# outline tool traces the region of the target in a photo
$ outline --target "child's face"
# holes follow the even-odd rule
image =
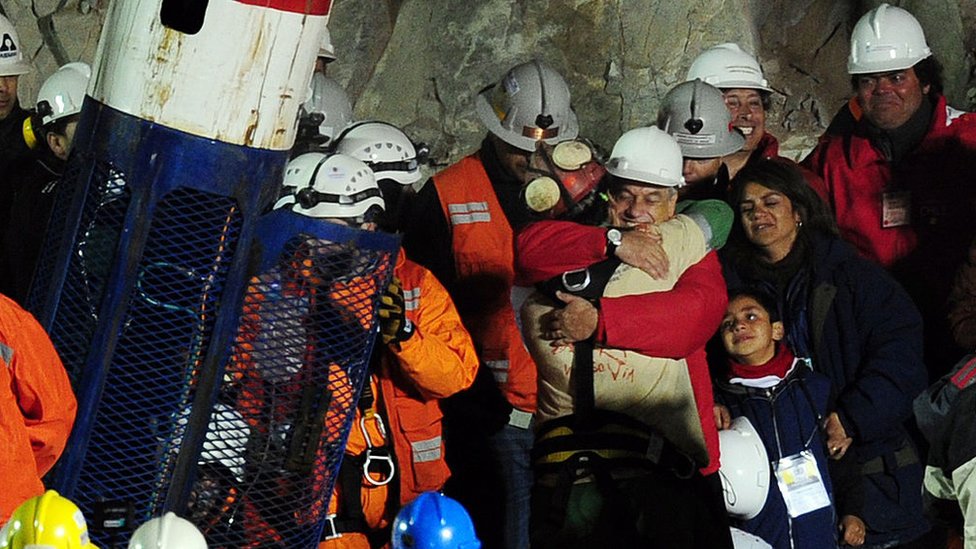
[[[740,295],[731,300],[720,328],[721,337],[726,351],[738,363],[748,365],[763,365],[775,355],[775,345],[784,335],[782,322],[770,322],[769,312],[752,296]]]

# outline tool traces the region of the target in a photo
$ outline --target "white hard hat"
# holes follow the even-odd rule
[[[275,204],[275,209],[283,208],[314,218],[353,219],[363,217],[373,208],[385,209],[385,204],[379,187],[372,172],[365,163],[345,154],[328,155],[313,152],[300,155],[286,165],[283,187],[284,196]]]
[[[151,519],[140,526],[134,533],[128,545],[128,549],[207,549],[207,544],[204,537],[198,529],[189,521],[176,515],[172,512],[167,512],[163,516]]]
[[[336,58],[335,50],[331,40],[330,30],[326,26],[320,45],[317,57],[324,58],[330,61],[334,61]]]
[[[757,516],[764,507],[770,486],[770,463],[763,443],[751,422],[744,415],[734,419],[730,428],[719,432],[719,440],[721,463],[720,473],[727,512],[733,517],[748,520]]]
[[[369,121],[357,123],[347,128],[336,138],[334,148],[335,152],[348,155],[362,161],[368,165],[377,179],[390,179],[404,185],[410,185],[420,180],[421,175],[415,146],[405,133],[395,126],[384,122]]]
[[[91,75],[91,69],[88,64],[81,62],[73,62],[62,66],[43,83],[38,93],[37,108],[38,113],[41,117],[42,125],[47,125],[57,120],[80,112],[88,86]]]
[[[30,65],[26,62],[18,35],[12,23],[4,16],[0,14],[0,76],[18,76],[30,72]]]
[[[697,79],[677,85],[670,90],[663,100],[657,125],[673,137],[681,148],[683,156],[687,158],[715,158],[739,151],[745,143],[744,136],[731,126],[732,116],[725,102],[722,92],[713,86]]]
[[[616,177],[660,186],[677,187],[684,185],[682,174],[683,159],[681,150],[674,138],[658,128],[653,126],[632,129],[622,135],[616,142],[606,165],[609,173]]]
[[[560,74],[541,61],[536,60],[513,67],[508,71],[499,83],[482,91],[476,100],[476,107],[479,118],[490,132],[514,147],[527,151],[534,151],[539,140],[555,146],[558,142],[575,139],[578,135],[578,119],[572,108],[569,88]]]
[[[326,137],[333,138],[349,125],[353,120],[352,106],[347,93],[336,80],[317,71],[312,78],[312,88],[309,100],[303,106],[305,111],[309,113],[321,113],[325,117],[319,128],[320,133]]]
[[[772,546],[761,538],[743,531],[737,528],[731,527],[731,535],[734,549],[772,549]]]
[[[763,75],[759,62],[735,43],[724,43],[710,48],[699,55],[693,62],[685,79],[689,81],[699,79],[717,88],[736,88],[755,89],[770,92],[772,91]]]
[[[876,73],[907,69],[931,55],[931,51],[926,41],[922,27],[912,14],[901,8],[884,3],[860,17],[854,28],[851,36],[850,53],[848,61],[848,74]]]

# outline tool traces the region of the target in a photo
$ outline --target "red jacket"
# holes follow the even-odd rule
[[[5,522],[17,506],[25,500],[45,492],[40,478],[50,470],[64,449],[72,427],[77,409],[76,400],[61,361],[48,336],[32,316],[7,297],[0,296],[0,475],[5,487],[0,493],[0,522]]]
[[[606,347],[635,350],[645,355],[686,359],[695,395],[710,460],[702,474],[714,473],[719,467],[718,436],[713,414],[713,393],[705,352],[705,345],[718,328],[727,306],[726,286],[716,254],[710,251],[700,262],[686,270],[672,290],[614,298],[601,298],[596,341]],[[574,269],[585,267],[606,258],[606,229],[559,221],[544,221],[527,226],[517,237],[517,265],[520,283],[530,285]]]
[[[861,255],[889,267],[913,253],[920,238],[945,246],[948,239],[961,241],[952,269],[961,262],[972,234],[973,165],[976,160],[976,115],[956,111],[947,106],[945,98],[940,96],[933,113],[930,128],[920,144],[895,166],[856,128],[862,112],[853,98],[837,117],[851,117],[854,123],[841,131],[825,133],[814,150],[802,162],[823,179],[815,188],[832,206],[843,238],[854,245]],[[912,198],[909,224],[886,228],[882,226],[883,198],[887,191],[907,191]],[[938,262],[926,266],[935,272]],[[929,253],[936,260],[939,253]],[[942,247],[931,251],[946,250]]]

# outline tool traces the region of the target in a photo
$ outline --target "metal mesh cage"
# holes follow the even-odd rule
[[[89,162],[87,158],[78,158],[69,165],[63,177],[65,181],[87,180],[87,168],[92,167],[92,194],[96,199],[85,202],[80,217],[80,229],[74,232],[68,222],[74,218],[70,212],[78,194],[84,194],[88,188],[84,185],[61,185],[47,234],[45,248],[50,251],[41,255],[32,286],[27,308],[36,314],[45,309],[44,302],[57,275],[57,251],[70,248],[73,252],[68,259],[67,270],[61,292],[61,309],[48,330],[73,382],[77,381],[79,370],[88,353],[98,320],[98,308],[103,296],[109,267],[113,264],[116,249],[131,196],[124,184],[124,175],[107,163]],[[74,244],[76,236],[79,244]]]
[[[211,547],[265,547],[316,548],[326,517],[326,509],[366,371],[373,339],[378,290],[388,282],[396,249],[393,237],[363,233],[330,223],[316,222],[289,212],[271,212],[257,228],[263,266],[248,284],[238,333],[211,416],[188,505],[190,519],[202,528]]]
[[[242,219],[233,199],[181,187],[162,199],[149,227],[144,254],[138,266],[134,287],[118,340],[103,382],[104,386],[92,424],[86,457],[78,473],[78,491],[74,499],[85,510],[98,500],[121,500],[133,503],[136,522],[142,522],[161,512],[173,473],[172,467],[186,428],[194,386],[213,325],[231,254],[237,245]],[[97,528],[92,535],[96,544],[105,542]],[[64,307],[64,312],[79,310],[75,307]]]

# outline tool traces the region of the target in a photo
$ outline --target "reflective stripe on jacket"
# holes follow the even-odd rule
[[[513,231],[496,197],[490,181],[477,155],[470,155],[433,177],[433,181],[452,234],[452,245],[458,280],[472,288],[477,306],[464,307],[465,323],[481,353],[481,360],[490,367],[497,383],[512,405],[524,411],[534,412],[536,408],[536,372],[534,364],[521,340],[511,302],[511,293],[514,277]]]
[[[379,349],[382,354],[379,371],[370,376],[370,385],[374,399],[363,420],[363,411],[358,409],[347,441],[346,456],[358,456],[367,450],[366,435],[372,447],[381,447],[392,441],[399,487],[399,504],[414,500],[421,492],[441,489],[450,475],[444,456],[444,445],[439,400],[469,387],[473,381],[478,367],[478,359],[471,339],[464,327],[448,293],[431,272],[406,258],[402,249],[394,272],[401,284],[405,300],[406,317],[415,325],[414,333],[407,341]],[[375,486],[364,479],[361,485],[361,498],[366,524],[373,528],[383,528],[394,519],[387,512],[388,486]],[[366,536],[345,534],[338,538],[320,543],[320,548],[370,547]],[[335,514],[344,500],[337,485],[329,505],[329,514]],[[382,401],[385,430],[380,430],[379,407]]]

